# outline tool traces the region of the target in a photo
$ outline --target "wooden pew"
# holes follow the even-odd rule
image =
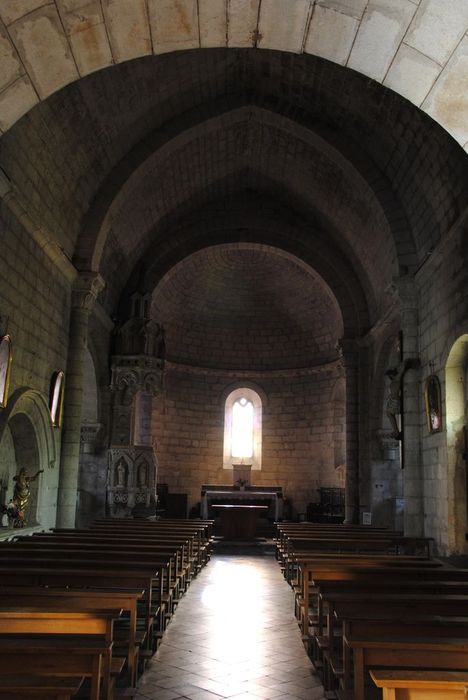
[[[40,534],[36,533],[31,537],[19,538],[15,541],[26,547],[32,547],[36,543],[40,543],[45,548],[52,547],[56,548],[60,546],[67,547],[69,551],[77,551],[86,548],[96,550],[100,547],[109,551],[127,551],[135,553],[153,553],[173,559],[173,578],[179,578],[181,589],[186,590],[195,571],[196,559],[193,554],[192,539],[179,535],[161,540],[157,538],[141,538],[134,536],[120,535],[117,542],[116,536],[111,534],[102,535],[86,531],[73,533],[73,531],[67,534]]]
[[[173,592],[178,590],[185,580],[185,573],[181,564],[180,547],[171,547],[162,551],[149,547],[137,550],[122,539],[120,544],[96,542],[76,547],[71,544],[58,542],[51,540],[46,544],[32,538],[26,538],[20,542],[10,543],[0,543],[0,561],[6,558],[21,556],[27,557],[31,561],[52,561],[59,559],[64,561],[72,559],[113,563],[117,562],[141,564],[168,567],[167,575],[164,580],[164,591],[166,595],[170,592],[171,601]]]
[[[106,532],[110,534],[120,533],[124,534],[137,532],[141,535],[147,535],[151,536],[158,534],[168,536],[179,534],[185,534],[194,538],[194,546],[196,547],[200,561],[198,568],[199,569],[206,564],[210,556],[212,544],[212,540],[209,534],[211,526],[204,524],[193,525],[184,521],[179,524],[165,524],[165,521],[149,522],[145,522],[126,520],[114,520],[107,519],[93,523],[91,530],[95,532]]]
[[[113,623],[121,614],[121,609],[109,610],[96,610],[80,612],[72,611],[65,607],[49,603],[41,607],[30,607],[26,608],[8,607],[4,604],[0,605],[0,640],[7,639],[12,643],[11,638],[17,635],[49,635],[49,639],[55,637],[57,642],[65,635],[81,636],[86,635],[95,635],[103,641],[110,652],[101,651],[101,655],[102,673],[93,673],[91,680],[90,700],[99,700],[100,686],[102,681],[103,697],[107,700],[112,700],[113,694],[111,677],[112,659],[112,641]],[[8,671],[18,673],[24,669],[24,660],[22,666],[13,669],[12,658],[8,667]]]
[[[468,673],[459,671],[407,670],[371,670],[370,675],[376,686],[383,689],[383,700],[466,700],[468,693]]]
[[[380,635],[401,634],[404,628],[406,635],[445,636],[464,637],[465,633],[460,621],[465,625],[468,620],[468,596],[464,595],[425,594],[421,595],[403,592],[398,594],[383,594],[369,599],[368,594],[354,593],[343,593],[333,596],[333,604],[332,608],[343,627],[343,655],[338,655],[331,642],[333,611],[329,610],[330,626],[328,633],[330,637],[329,648],[331,666],[344,671],[345,687],[349,687],[349,679],[351,675],[351,664],[349,654],[349,645],[346,640],[376,632]],[[449,631],[444,631],[441,622],[443,618],[445,627]]]
[[[144,606],[143,612],[146,629],[147,642],[146,649],[153,649],[156,636],[153,632],[153,618],[160,613],[161,582],[158,576],[154,574],[154,569],[150,567],[141,569],[124,567],[102,567],[93,566],[88,562],[84,565],[80,565],[76,562],[67,565],[63,563],[54,567],[49,566],[33,561],[24,560],[16,565],[15,570],[6,562],[0,561],[0,577],[4,585],[27,586],[46,586],[80,588],[95,588],[96,586],[104,588],[140,588],[144,590],[143,602]]]
[[[364,575],[380,570],[387,572],[400,571],[402,577],[406,577],[414,571],[419,570],[425,573],[439,568],[433,566],[434,562],[427,560],[409,559],[399,556],[389,557],[378,555],[369,555],[365,557],[356,555],[337,555],[326,557],[308,555],[304,560],[300,559],[297,563],[299,568],[299,577],[297,589],[297,599],[296,608],[298,612],[298,618],[303,636],[308,636],[308,614],[311,592],[316,593],[314,578],[318,576],[322,579],[331,578],[337,579],[356,578],[360,573]]]
[[[436,569],[399,567],[395,568],[385,567],[357,567],[353,564],[350,569],[335,562],[335,566],[321,570],[318,563],[311,572],[312,583],[316,588],[317,597],[320,586],[330,582],[342,582],[342,596],[348,595],[345,586],[350,583],[356,586],[363,582],[367,585],[367,590],[362,591],[362,606],[369,608],[371,596],[369,591],[374,583],[377,584],[391,586],[393,582],[399,583],[402,593],[408,580],[412,579],[413,593],[419,582],[424,586],[422,579],[429,577],[440,579],[440,585],[448,578],[458,579],[460,584],[468,580],[467,573],[460,570],[440,568]],[[329,626],[324,638],[323,633],[323,625],[321,624],[322,606],[319,604],[317,612],[317,626],[315,636],[315,644],[319,651],[325,653],[325,680],[327,687],[331,686],[327,678],[327,671],[331,666],[339,677],[341,669],[333,655],[334,647],[331,640],[335,641],[333,627],[333,618],[329,619]],[[331,595],[325,601],[333,607],[337,600],[331,602]],[[417,595],[420,600],[421,595]]]
[[[130,686],[135,686],[137,678],[138,649],[137,640],[137,605],[144,595],[144,590],[124,589],[119,590],[103,589],[89,589],[83,590],[36,587],[4,587],[0,588],[0,600],[8,601],[8,605],[25,608],[35,605],[45,606],[58,604],[70,611],[74,610],[81,611],[119,608],[129,612],[128,639],[126,646],[126,654]]]
[[[0,700],[24,700],[28,698],[32,700],[70,700],[78,691],[83,681],[83,677],[74,677],[64,678],[53,676],[27,675],[21,673],[19,674],[2,674],[0,685]]]
[[[346,639],[347,643],[353,651],[354,667],[354,700],[365,700],[364,672],[365,666],[374,667],[390,666],[400,668],[424,668],[450,670],[457,670],[468,667],[468,639],[459,638],[428,636],[424,638],[407,636],[390,638],[369,634],[365,636]]]
[[[164,542],[168,544],[177,542],[183,539],[189,540],[189,555],[191,559],[193,576],[203,567],[209,559],[211,544],[211,540],[204,539],[201,532],[195,532],[191,529],[158,528],[150,527],[152,528],[129,526],[113,526],[104,525],[91,529],[74,530],[70,529],[55,529],[53,533],[60,536],[92,536],[92,535],[111,538],[121,537],[134,538],[141,542],[146,541],[157,541]]]
[[[130,680],[136,679],[137,656],[136,641],[137,601],[144,596],[147,637],[151,640],[150,629],[155,598],[158,603],[162,631],[165,627],[164,601],[180,584],[182,593],[191,574],[196,572],[208,559],[211,545],[210,529],[212,521],[200,524],[168,523],[160,527],[139,522],[130,525],[105,521],[94,529],[80,532],[73,530],[55,534],[40,533],[36,537],[22,538],[19,533],[15,543],[0,543],[0,576],[10,605],[17,606],[9,611],[16,616],[19,608],[26,608],[29,600],[44,611],[55,601],[56,613],[63,603],[63,613],[76,620],[79,608],[83,606],[83,597],[89,591],[73,589],[54,595],[49,588],[47,593],[39,593],[37,586],[63,586],[84,587],[91,586],[140,588],[138,596],[131,601],[122,598],[128,591],[114,591],[109,600],[122,602],[130,614],[127,656]],[[22,593],[18,593],[17,580],[21,581]],[[10,658],[14,660],[14,648],[10,648]],[[5,589],[6,584],[15,587],[14,591]],[[71,635],[77,632],[72,625],[69,629]],[[87,610],[89,615],[96,613],[95,608]],[[100,590],[94,596],[94,600],[103,594]],[[85,604],[90,608],[94,605],[89,601]]]

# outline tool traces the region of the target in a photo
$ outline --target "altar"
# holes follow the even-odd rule
[[[255,536],[258,518],[263,512],[268,510],[268,506],[250,505],[231,505],[213,504],[211,508],[221,513],[221,523],[223,536],[227,540],[252,540]]]
[[[283,496],[281,487],[263,486],[246,486],[242,489],[237,486],[223,485],[202,485],[201,494],[201,517],[204,519],[212,518],[214,514],[212,506],[216,505],[253,505],[268,506],[268,510],[264,512],[266,517],[271,520],[278,521],[282,519],[283,511]]]

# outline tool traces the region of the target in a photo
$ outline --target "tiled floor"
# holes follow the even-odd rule
[[[161,646],[139,684],[139,692],[134,700],[172,700],[183,697],[193,700],[219,700],[224,697],[239,700],[294,700],[319,700],[324,698],[323,689],[301,642],[299,629],[293,614],[293,599],[291,590],[282,577],[278,565],[273,556],[218,556],[214,557],[193,583],[181,602],[162,642]]]

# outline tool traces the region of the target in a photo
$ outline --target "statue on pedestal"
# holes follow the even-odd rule
[[[27,476],[25,468],[22,467],[18,475],[13,477],[15,484],[12,502],[16,510],[13,525],[15,527],[23,527],[26,523],[26,513],[30,505],[30,484],[36,480],[43,470],[39,470],[31,477]]]

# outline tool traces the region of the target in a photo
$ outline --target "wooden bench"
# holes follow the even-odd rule
[[[25,558],[30,562],[34,561],[52,566],[63,564],[67,565],[75,561],[83,563],[95,563],[99,566],[108,564],[112,566],[153,568],[157,572],[161,575],[163,584],[161,593],[170,603],[172,613],[172,604],[173,598],[184,585],[185,577],[185,571],[180,565],[181,560],[177,558],[177,553],[164,551],[160,552],[153,547],[138,551],[134,551],[133,547],[125,544],[124,540],[120,545],[95,543],[77,548],[64,544],[51,542],[45,546],[39,541],[32,543],[25,541],[15,543],[0,543],[0,562],[6,560],[21,563]]]
[[[76,562],[70,564],[53,567],[42,565],[35,561],[30,562],[26,560],[16,565],[15,570],[6,562],[0,562],[0,576],[3,584],[13,586],[41,586],[66,587],[82,589],[99,587],[104,588],[135,588],[144,590],[142,614],[144,618],[147,640],[146,649],[153,649],[156,636],[153,632],[153,618],[160,615],[161,605],[160,601],[161,591],[161,582],[151,566],[143,569],[121,567],[117,568],[99,567],[93,567],[89,562],[81,566]]]
[[[210,555],[212,522],[200,523],[167,523],[163,525],[139,522],[125,523],[105,520],[94,528],[83,530],[62,530],[56,533],[39,533],[34,537],[23,537],[18,532],[14,542],[0,543],[0,573],[4,605],[0,607],[1,641],[11,668],[19,667],[21,653],[29,659],[33,653],[56,679],[72,674],[96,678],[96,665],[99,660],[99,681],[93,680],[92,697],[97,699],[100,682],[103,686],[106,699],[110,699],[112,691],[111,671],[119,671],[126,660],[129,675],[130,691],[137,679],[139,648],[145,637],[148,648],[141,650],[141,658],[147,658],[146,651],[153,652],[180,597],[186,589],[192,576],[206,563]],[[58,633],[67,634],[66,648],[69,654],[74,639],[78,645],[84,642],[81,633],[91,634],[92,626],[83,622],[107,610],[111,614],[115,606],[127,610],[128,617],[113,627],[111,638],[104,634],[105,649],[101,644],[100,655],[95,648],[92,656],[81,653],[79,669],[69,664],[61,668],[46,663],[47,650],[56,643],[50,637]],[[19,641],[10,635],[22,628],[28,628],[29,637]],[[46,636],[41,641],[32,635],[39,630]],[[115,653],[121,647],[124,659],[116,659]],[[36,663],[34,675],[44,675]],[[42,652],[38,651],[39,640],[44,648]]]
[[[342,554],[327,558],[310,556],[298,561],[299,576],[296,591],[296,611],[303,636],[308,635],[308,624],[310,600],[311,593],[316,594],[315,576],[321,579],[346,579],[350,580],[380,571],[387,576],[395,571],[400,578],[405,578],[417,571],[423,571],[425,575],[435,568],[429,560],[419,560],[403,559],[399,556],[387,557],[369,555],[365,557]]]
[[[465,637],[464,625],[468,622],[468,596],[441,596],[441,594],[425,595],[423,599],[417,600],[417,595],[412,596],[404,593],[399,595],[369,599],[368,594],[348,594],[344,593],[333,597],[333,605],[338,619],[343,628],[342,654],[332,643],[334,639],[333,612],[329,611],[328,645],[327,654],[329,666],[336,675],[338,682],[343,675],[344,687],[349,690],[352,665],[348,640],[376,633],[381,637],[385,635],[390,638],[394,635],[437,637],[449,636],[456,637]]]
[[[9,674],[2,674],[0,681],[0,700],[24,700],[30,698],[36,700],[70,700],[72,696],[76,694],[81,686],[83,681],[83,677],[76,677],[62,678],[54,676],[27,675],[23,673],[11,675]]]
[[[414,670],[382,670],[371,670],[370,675],[376,686],[383,689],[383,700],[466,700],[468,693],[468,673],[457,671],[426,670],[422,671]]]
[[[5,648],[9,643],[13,648],[15,635],[27,635],[31,638],[20,640],[32,645],[40,643],[34,638],[40,635],[58,644],[59,638],[65,635],[90,636],[105,644],[99,647],[99,653],[94,655],[91,682],[90,700],[98,700],[100,695],[101,679],[103,696],[106,700],[112,700],[113,695],[111,679],[112,661],[112,633],[114,620],[121,616],[121,609],[110,610],[78,612],[60,609],[60,604],[39,607],[15,608],[0,607],[0,641],[4,643],[2,647],[1,663],[8,657],[8,665],[0,670],[18,673],[24,670],[24,658],[21,666],[15,668],[12,657],[5,653]],[[48,666],[43,666],[43,674]],[[34,673],[42,673],[37,668]],[[68,653],[76,653],[69,649]]]
[[[137,640],[137,610],[138,602],[143,599],[144,590],[132,590],[88,589],[84,591],[80,590],[22,586],[13,588],[0,587],[0,600],[7,601],[8,605],[24,608],[40,605],[42,607],[58,605],[71,611],[81,611],[119,608],[129,613],[128,628],[128,633],[125,640],[125,656],[127,663],[130,687],[136,686],[139,645],[143,640]],[[114,631],[113,642],[117,641],[114,623]]]
[[[345,641],[353,651],[354,665],[354,700],[365,700],[364,667],[373,667],[424,668],[450,670],[466,669],[468,665],[468,639],[445,637],[428,637],[424,638],[403,636],[393,638],[368,635],[360,637],[349,638]]]

